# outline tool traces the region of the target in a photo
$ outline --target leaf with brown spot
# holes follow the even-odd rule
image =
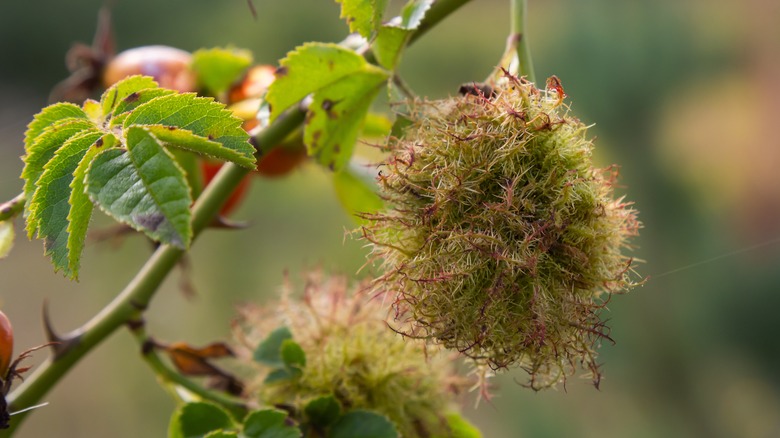
[[[351,32],[357,32],[366,39],[370,39],[373,33],[381,24],[385,9],[387,4],[387,0],[337,0],[341,5],[341,13],[340,18],[345,19],[349,26]]]
[[[266,100],[271,106],[271,119],[278,117],[283,111],[297,103],[308,95],[333,84],[343,79],[372,67],[363,57],[350,50],[334,44],[318,43],[307,43],[297,48],[281,61],[281,65],[277,72],[276,80],[270,85]]]
[[[104,150],[97,155],[91,163],[86,176],[86,190],[92,200],[106,213],[115,219],[143,232],[154,240],[173,245],[180,248],[187,248],[192,238],[191,217],[190,206],[192,202],[189,188],[183,171],[170,152],[165,149],[148,129],[134,126],[126,130],[127,151],[116,148]]]
[[[315,157],[322,164],[336,171],[343,169],[350,159],[361,128],[371,104],[388,77],[387,72],[377,67],[366,68],[317,91],[309,110],[310,117],[304,129],[304,140],[310,155]]]

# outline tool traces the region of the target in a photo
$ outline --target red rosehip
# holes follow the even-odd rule
[[[238,206],[245,196],[249,187],[251,181],[248,175],[242,179],[242,180],[221,208],[219,214],[222,216],[227,216]],[[214,177],[224,163],[213,162],[206,160],[201,160],[201,169],[204,180],[204,185],[209,183]]]
[[[188,52],[168,46],[143,46],[123,51],[110,60],[106,66],[102,76],[103,84],[108,87],[129,76],[136,75],[144,75],[153,77],[161,87],[184,92],[197,91],[197,78],[190,68],[192,57]]]
[[[302,146],[293,148],[282,146],[273,149],[259,159],[257,165],[257,172],[261,175],[267,177],[278,177],[286,175],[294,169],[306,159],[307,155],[305,148]]]
[[[4,378],[12,359],[13,349],[13,329],[10,321],[2,311],[0,311],[0,378]]]

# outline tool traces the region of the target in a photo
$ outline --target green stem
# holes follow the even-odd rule
[[[6,398],[11,412],[37,404],[72,367],[119,328],[138,316],[149,304],[156,291],[184,253],[181,249],[162,244],[144,265],[138,273],[118,296],[86,324],[69,335],[68,348],[62,350],[45,361]],[[229,163],[222,168],[200,196],[193,207],[193,234],[195,238],[209,224],[219,209],[249,170]],[[253,141],[261,153],[280,143],[303,122],[304,111],[296,107],[285,117],[280,117],[254,137]],[[412,36],[410,42],[415,40],[470,0],[438,0],[428,12],[423,22]],[[25,412],[14,416],[10,428],[0,431],[0,438],[9,437],[17,430],[29,413]],[[24,200],[18,196],[15,200]]]
[[[518,71],[520,76],[524,76],[530,81],[536,83],[535,75],[526,32],[527,28],[527,0],[511,0],[511,32],[509,45],[514,51],[518,60]]]
[[[5,221],[13,218],[22,212],[24,208],[25,202],[25,196],[23,192],[12,199],[4,203],[0,204],[0,221]]]

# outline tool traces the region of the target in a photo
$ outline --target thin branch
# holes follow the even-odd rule
[[[12,219],[23,211],[25,203],[25,196],[23,192],[18,195],[10,200],[0,204],[0,221],[4,221]]]
[[[527,29],[527,0],[511,0],[511,33],[508,44],[515,53],[518,61],[518,70],[519,76],[523,76],[531,82],[535,82],[535,75],[527,37],[526,33]]]

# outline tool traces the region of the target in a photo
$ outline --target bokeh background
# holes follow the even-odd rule
[[[645,261],[637,269],[649,277],[646,285],[610,301],[609,318],[617,344],[601,348],[605,377],[600,391],[575,378],[556,390],[534,393],[518,385],[525,377],[517,370],[496,378],[497,397],[475,409],[470,398],[463,410],[489,437],[780,437],[780,134],[780,4],[775,0],[688,1],[530,0],[529,37],[538,77],[560,76],[575,113],[594,128],[601,163],[620,163],[624,191],[640,211],[644,229],[634,256]],[[364,261],[365,247],[343,234],[354,226],[340,207],[326,173],[311,165],[282,180],[254,180],[249,201],[233,216],[251,221],[251,229],[237,232],[212,231],[200,237],[191,254],[192,276],[198,296],[187,300],[179,290],[181,271],[173,272],[146,315],[151,333],[161,339],[198,343],[230,339],[230,323],[236,304],[273,300],[286,270],[294,278],[306,269],[319,266],[353,276]],[[244,1],[168,0],[117,0],[113,9],[118,49],[163,43],[188,50],[229,44],[253,50],[257,62],[272,64],[300,42],[341,40],[347,31],[334,2],[305,0],[253,0],[260,16],[254,21]],[[27,122],[45,103],[50,88],[67,74],[63,56],[74,41],[90,42],[101,1],[0,1],[0,201],[12,198],[21,188],[22,135]],[[45,399],[51,403],[28,419],[18,437],[162,437],[174,404],[141,361],[134,340],[121,330],[87,357]],[[40,316],[43,299],[48,299],[54,325],[63,332],[76,328],[104,306],[131,278],[151,252],[148,244],[138,237],[87,246],[80,283],[55,275],[38,242],[29,242],[19,233],[11,257],[0,262],[0,306],[15,324],[17,351],[44,342]],[[475,0],[408,50],[400,71],[418,94],[439,98],[455,92],[460,83],[485,78],[502,53],[509,25],[508,1]],[[111,225],[105,218],[97,218],[94,228]],[[38,363],[47,354],[39,351],[31,363]]]

